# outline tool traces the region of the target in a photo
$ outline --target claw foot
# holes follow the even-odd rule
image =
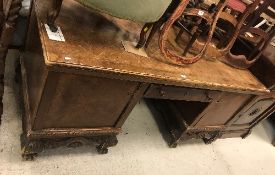
[[[28,161],[32,161],[39,155],[36,153],[32,153],[28,154],[22,154],[22,156],[23,160]]]
[[[96,147],[98,153],[101,154],[107,154],[108,152],[108,148],[103,144],[99,145]]]

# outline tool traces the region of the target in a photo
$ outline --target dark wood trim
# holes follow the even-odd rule
[[[47,138],[55,138],[74,137],[90,137],[104,135],[116,135],[120,133],[121,132],[121,128],[103,127],[101,128],[57,128],[52,128],[40,130],[33,131],[31,130],[27,132],[27,138],[31,140]]]
[[[25,160],[33,160],[38,154],[47,149],[51,149],[64,146],[69,147],[73,147],[73,148],[86,145],[92,146],[96,145],[97,152],[100,154],[104,154],[108,153],[108,147],[114,146],[118,143],[116,136],[114,135],[104,136],[84,137],[72,137],[49,139],[30,140],[25,136],[27,135],[22,134],[21,136],[21,140],[22,158]]]
[[[127,118],[134,107],[143,96],[145,92],[148,87],[148,84],[144,83],[140,83],[140,84],[136,89],[132,96],[129,100],[117,122],[114,127],[122,127],[122,126]]]

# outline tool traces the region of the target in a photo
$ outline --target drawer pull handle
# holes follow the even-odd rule
[[[258,108],[254,109],[251,113],[250,111],[249,116],[252,116],[258,114],[260,112],[260,108]]]
[[[161,90],[159,92],[162,97],[165,96],[165,91]]]

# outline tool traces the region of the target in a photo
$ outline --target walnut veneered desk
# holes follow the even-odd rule
[[[108,147],[113,146],[117,143],[116,136],[121,130],[122,125],[137,102],[143,97],[155,99],[180,101],[185,102],[192,101],[207,109],[211,108],[211,104],[220,103],[215,107],[219,112],[228,111],[228,115],[225,114],[219,117],[213,115],[214,111],[206,114],[207,118],[201,121],[198,129],[214,131],[225,127],[227,122],[232,120],[242,104],[248,100],[258,95],[269,93],[268,89],[253,76],[249,71],[234,69],[218,61],[202,60],[195,64],[183,67],[167,64],[159,52],[156,39],[154,40],[147,50],[150,58],[138,56],[124,51],[120,40],[127,39],[127,35],[121,35],[118,28],[104,18],[95,14],[73,1],[67,1],[64,5],[57,23],[61,28],[65,38],[66,42],[58,42],[49,39],[44,26],[46,13],[43,7],[48,4],[43,0],[35,0],[34,6],[31,17],[25,53],[22,56],[21,60],[23,92],[25,108],[22,141],[23,157],[30,158],[44,149],[56,147],[61,145],[74,146],[85,144],[96,143],[99,153],[106,153]],[[250,130],[246,128],[245,133]]]

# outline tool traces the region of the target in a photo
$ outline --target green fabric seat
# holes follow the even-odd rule
[[[147,23],[152,22],[156,22],[164,13],[170,4],[172,0],[76,0],[79,2],[84,5],[88,7],[108,14],[119,18],[126,19],[134,21]]]

